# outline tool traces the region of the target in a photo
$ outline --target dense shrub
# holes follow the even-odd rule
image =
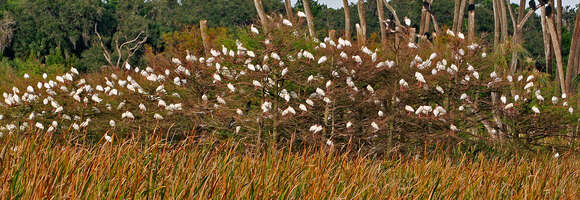
[[[393,40],[384,48],[371,49],[340,39],[313,42],[306,37],[307,33],[299,28],[302,24],[290,26],[277,20],[274,31],[266,35],[245,30],[237,32],[236,38],[224,38],[223,31],[217,30],[212,37],[217,44],[208,56],[202,54],[199,38],[193,29],[165,36],[168,50],[160,54],[148,53],[150,66],[143,69],[127,66],[123,69],[104,69],[100,72],[80,76],[74,69],[52,80],[33,77],[22,82],[31,85],[34,91],[26,91],[26,84],[6,92],[2,132],[51,132],[97,139],[106,134],[119,138],[138,135],[150,130],[169,139],[213,133],[226,137],[238,137],[250,143],[273,142],[294,142],[308,146],[326,144],[342,148],[354,148],[376,153],[388,151],[394,147],[402,151],[411,151],[426,144],[445,143],[452,147],[458,144],[502,144],[506,141],[521,144],[527,147],[546,144],[560,144],[559,138],[575,133],[578,116],[568,102],[571,97],[563,98],[549,87],[544,74],[527,71],[511,76],[501,73],[501,65],[494,69],[496,56],[487,56],[484,48],[474,43],[467,43],[460,33],[449,32],[438,36],[432,41],[423,41],[418,44],[406,42],[407,35],[398,33],[390,36]],[[368,44],[379,48],[380,44]]]

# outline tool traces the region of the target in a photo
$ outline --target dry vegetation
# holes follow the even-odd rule
[[[8,136],[0,139],[0,196],[7,199],[63,199],[240,199],[444,199],[575,199],[579,198],[580,178],[580,163],[576,154],[562,155],[558,158],[547,155],[497,157],[480,154],[474,156],[460,155],[451,158],[446,154],[421,154],[384,159],[363,157],[355,153],[337,154],[324,147],[304,153],[290,153],[286,150],[278,151],[246,152],[242,144],[230,141],[226,142],[208,141],[201,143],[186,140],[177,144],[169,144],[157,139],[142,141],[129,140],[111,144],[101,142],[93,146],[73,145],[54,145],[51,135],[37,136]]]

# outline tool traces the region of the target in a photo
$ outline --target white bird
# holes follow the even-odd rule
[[[143,112],[145,112],[147,110],[145,105],[141,103],[140,105],[139,103],[139,109]]]
[[[371,85],[367,85],[366,89],[372,94],[373,92],[374,94],[374,90],[372,86]]]
[[[236,111],[237,114],[239,115],[243,115],[243,111],[241,109],[237,108]]]
[[[112,143],[112,137],[106,134],[105,133],[104,138],[107,142]]]
[[[506,110],[513,108],[514,104],[512,103],[507,104],[504,108]]]
[[[352,126],[352,122],[350,121],[349,120],[346,124],[346,127],[347,129],[351,127]]]
[[[405,110],[409,112],[410,113],[408,114],[413,113],[415,112],[414,108],[408,105],[406,105],[405,108]]]
[[[308,105],[313,106],[314,106],[314,102],[312,100],[308,99],[305,101]]]
[[[287,26],[292,27],[293,26],[291,22],[289,20],[285,19],[283,19],[282,23]]]
[[[262,87],[262,84],[258,81],[257,80],[253,80],[253,82],[252,82],[255,87]]]
[[[545,100],[544,97],[539,94],[536,94],[536,98],[541,102],[543,102]]]
[[[464,94],[461,94],[460,99],[461,100],[466,100],[468,97],[466,93],[462,93]]]
[[[299,107],[299,109],[305,112],[307,112],[308,111],[306,106],[304,104],[300,104]]]
[[[307,17],[305,13],[301,11],[298,11],[297,16],[302,18],[306,18]]]
[[[255,34],[259,34],[259,30],[256,28],[255,28],[253,24],[252,24],[250,28],[251,28],[251,32]]]
[[[372,122],[371,125],[373,127],[374,131],[375,132],[379,130],[379,126],[374,122]]]
[[[540,111],[535,105],[534,107],[533,105],[532,110],[535,114],[539,114],[540,112]]]
[[[460,32],[457,34],[458,38],[459,38],[463,40],[465,39],[465,37],[463,33]]]
[[[131,66],[127,61],[125,64],[125,69],[127,70],[131,70]]]
[[[213,75],[214,82],[220,82],[222,80],[220,75],[215,73]]]
[[[159,120],[163,120],[164,119],[163,116],[159,115],[161,114],[155,113],[154,115],[154,119]]]
[[[23,77],[25,79],[29,79],[30,78],[29,74],[25,73]]]
[[[443,89],[443,88],[438,85],[436,86],[436,90],[442,94],[444,94],[445,93]]]
[[[515,95],[514,97],[514,101],[518,102],[517,101],[521,98],[520,97],[519,95]]]
[[[571,107],[569,107],[568,110],[569,113],[572,114],[573,114],[574,109]]]
[[[551,100],[552,100],[552,102],[554,105],[558,103],[558,97],[554,96],[553,96]]]
[[[380,110],[379,109],[378,114],[379,117],[383,117],[384,116],[384,112]]]
[[[322,56],[318,61],[318,64],[322,64],[327,61],[327,57],[326,56]]]
[[[526,82],[529,82],[534,79],[534,76],[533,75],[529,75],[526,80]]]
[[[534,86],[533,82],[531,82],[527,83],[524,87],[524,90],[526,90]]]
[[[217,95],[216,99],[218,103],[223,104],[224,104],[225,106],[226,102],[222,97],[218,96]]]
[[[311,75],[307,78],[307,82],[311,82],[314,78],[314,77],[315,76]]]
[[[232,93],[235,92],[236,89],[233,84],[229,83],[227,85],[228,88]]]
[[[450,126],[450,130],[454,132],[459,131],[460,131],[455,125],[451,124]]]
[[[415,77],[419,82],[419,86],[421,86],[421,84],[426,83],[426,82],[423,76],[420,72],[415,72]]]
[[[115,127],[116,126],[116,122],[114,120],[110,120],[109,123],[109,124],[111,127]]]
[[[325,96],[325,94],[324,90],[323,90],[319,88],[317,88],[316,91],[317,94],[321,96]]]
[[[409,19],[409,18],[405,16],[404,18],[404,22],[406,26],[410,26],[411,24],[411,19]]]
[[[506,96],[502,95],[500,98],[501,102],[504,104],[508,103],[507,102],[507,100]]]
[[[321,125],[315,124],[316,125],[312,125],[309,130],[314,133],[317,133],[323,130],[323,127]]]

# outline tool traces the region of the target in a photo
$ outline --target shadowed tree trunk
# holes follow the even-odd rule
[[[558,40],[558,38],[555,23],[554,25],[553,13],[547,13],[546,20],[548,26],[548,30],[550,34],[556,59],[557,63],[557,68],[558,76],[562,93],[567,94],[567,87],[565,83],[564,73],[563,68],[563,61],[562,57],[561,46]]]
[[[290,21],[294,22],[294,18],[291,2],[290,0],[285,0],[285,8],[287,16]]]
[[[351,39],[351,30],[350,11],[349,4],[347,0],[343,0],[345,20],[345,39],[350,41]]]
[[[500,9],[499,13],[501,18],[501,40],[502,42],[506,42],[507,41],[509,36],[508,33],[508,19],[506,11],[508,9],[506,9],[507,7],[505,1],[501,0],[498,0],[499,4],[499,9]]]
[[[383,1],[381,0],[377,0],[377,9],[379,21],[380,26],[381,40],[383,47],[386,47],[386,26],[385,22],[384,13]]]
[[[473,42],[475,38],[475,0],[469,0],[468,13],[468,41]]]
[[[207,20],[201,20],[200,23],[200,29],[202,40],[202,41],[204,48],[205,55],[208,56],[210,55],[210,51],[211,45],[210,47],[209,37],[207,33]]]
[[[541,20],[542,30],[544,45],[545,60],[546,68],[546,72],[550,74],[552,73],[551,60],[550,61],[551,49],[550,35],[549,33],[546,21],[546,8],[542,6],[541,11]]]
[[[499,0],[493,0],[493,4],[494,20],[494,48],[497,50],[499,42],[500,42],[500,28],[501,30],[500,21],[501,21],[499,13],[499,8],[497,1]]]
[[[424,25],[424,29],[422,35],[427,32],[430,32],[430,28],[431,14],[430,10],[427,10],[425,20]],[[428,3],[430,7],[431,7],[433,0],[427,0]]]
[[[303,0],[303,4],[306,16],[307,16],[307,19],[308,27],[311,38],[315,38],[316,37],[316,33],[314,27],[313,16],[310,7],[309,0]]]
[[[267,33],[269,32],[268,21],[262,2],[262,0],[254,0],[254,4],[257,11],[258,15],[260,19],[260,22],[265,33]]]
[[[457,28],[456,32],[462,32],[463,25],[464,19],[465,9],[467,1],[468,0],[462,0],[460,7],[460,9],[458,15],[459,15],[458,17]]]
[[[572,81],[576,76],[578,73],[578,68],[580,65],[580,63],[578,63],[578,60],[580,56],[580,21],[580,12],[577,12],[576,22],[575,23],[575,27],[572,38],[572,42],[571,42],[569,58],[567,67],[568,66],[566,74],[566,85],[568,89],[567,91],[571,91],[569,92],[575,91],[573,85],[573,81]]]
[[[364,0],[358,0],[358,4],[357,5],[358,9],[358,13],[360,22],[360,27],[361,31],[360,36],[363,36],[357,39],[363,43],[361,44],[366,45],[366,25],[365,11]]]
[[[453,14],[454,12],[453,22],[452,31],[455,32],[457,31],[457,26],[458,22],[459,12],[461,1],[462,0],[454,0],[455,4],[454,5],[454,10]]]

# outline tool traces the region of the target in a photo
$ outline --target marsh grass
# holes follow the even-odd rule
[[[259,151],[249,150],[239,142],[207,139],[202,142],[187,139],[177,144],[170,144],[155,138],[144,141],[129,140],[106,143],[102,141],[95,145],[54,142],[53,135],[13,135],[0,137],[0,197],[7,199],[310,199],[578,199],[580,195],[580,162],[576,153],[563,154],[557,159],[550,155],[535,155],[487,156],[482,153],[472,156],[466,154],[451,156],[444,153],[422,153],[418,156],[395,156],[380,158],[372,158],[352,153],[337,153],[331,148],[325,147],[297,152],[270,149]]]

